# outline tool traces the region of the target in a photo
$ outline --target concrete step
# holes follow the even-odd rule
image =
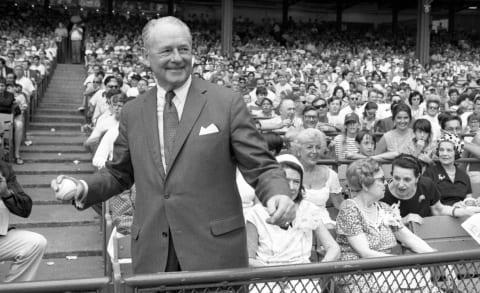
[[[83,133],[81,134],[75,133],[74,132],[75,136],[69,137],[60,136],[44,135],[34,135],[30,131],[27,139],[33,142],[29,147],[41,145],[78,145],[82,146],[84,141],[89,137]],[[68,133],[71,134],[73,133]]]
[[[39,105],[39,109],[62,109],[75,110],[82,105],[82,101],[77,101],[79,102],[61,103],[55,103],[43,102]]]
[[[83,117],[78,111],[77,109],[46,109],[38,108],[35,113],[34,117],[38,116],[39,115],[78,115],[82,117]]]
[[[72,162],[68,163],[50,163],[27,163],[23,165],[12,165],[17,175],[28,175],[51,174],[87,174],[95,172],[96,168],[92,166],[91,162],[85,162],[76,164]]]
[[[12,214],[10,214],[10,225],[11,225],[17,228],[28,229],[35,227],[66,227],[77,226],[94,225],[98,226],[100,223],[99,215],[91,208],[81,212],[75,209],[74,205],[39,205],[32,207],[32,212],[28,218],[22,218]],[[53,191],[50,196],[54,197]]]
[[[65,257],[63,258],[54,258],[44,259],[41,264],[37,273],[36,280],[61,280],[70,279],[87,278],[104,277],[104,260],[102,256],[85,256],[70,260]]]
[[[33,122],[28,126],[33,130],[50,130],[54,129],[56,131],[80,131],[80,126],[83,124],[79,122],[75,123],[69,123],[65,122],[61,123],[47,122]]]
[[[27,188],[27,187],[32,188],[37,188],[50,187],[51,180],[57,177],[57,174],[47,174],[31,175],[27,175],[23,174],[21,175],[17,175],[17,180],[22,183],[22,187]],[[82,178],[82,174],[78,174],[78,176],[73,176],[77,178]]]
[[[61,258],[55,258],[43,259],[35,277],[35,281],[75,279],[80,278],[87,278],[104,277],[104,264],[103,257],[99,256],[89,256],[87,257],[79,257],[76,259],[70,260],[65,257]],[[9,269],[11,262],[6,262],[1,264],[0,265],[0,280],[4,280],[5,277]]]
[[[28,230],[42,235],[48,240],[47,249],[44,258],[62,258],[69,255],[84,256],[98,256],[102,255],[103,239],[102,232],[99,225],[93,226],[53,227],[41,227],[29,228]]]
[[[29,195],[32,199],[34,206],[43,205],[67,205],[72,206],[71,202],[61,201],[56,200],[56,199],[52,190],[50,187],[36,188],[30,188],[26,187],[28,188],[23,188],[25,193]]]
[[[47,103],[49,104],[54,103],[71,104],[75,104],[83,102],[81,97],[57,96],[49,96],[42,99],[41,104]]]
[[[44,130],[36,130],[30,129],[27,133],[27,137],[37,137],[52,138],[50,137],[60,138],[64,140],[69,140],[73,137],[85,136],[85,140],[86,139],[86,135],[80,131],[80,127],[78,127],[78,131],[65,131],[53,129]]]
[[[75,115],[67,115],[69,114],[61,115],[45,115],[36,114],[33,118],[33,122],[73,122],[83,124],[85,120],[85,118],[79,114]]]
[[[33,152],[54,153],[76,153],[87,152],[87,151],[83,145],[52,145],[54,144],[48,145],[37,145],[32,143],[32,145],[28,146],[24,146],[21,148],[21,152]]]
[[[47,162],[51,163],[54,162],[59,163],[63,162],[67,163],[71,163],[76,160],[80,162],[91,162],[92,158],[92,155],[88,153],[56,153],[58,154],[52,153],[42,153],[30,152],[21,154],[23,160],[27,163],[36,162],[40,163],[41,162]]]

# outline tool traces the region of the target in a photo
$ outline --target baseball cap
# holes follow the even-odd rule
[[[359,118],[357,114],[352,112],[353,113],[350,113],[345,116],[344,123],[346,124],[350,122],[355,122],[359,123]]]
[[[287,162],[292,163],[300,167],[303,173],[304,171],[304,167],[296,157],[290,154],[283,154],[276,156],[276,158],[277,162],[281,163],[283,162]]]

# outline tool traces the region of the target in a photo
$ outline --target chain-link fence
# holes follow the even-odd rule
[[[199,272],[190,272],[144,275],[133,276],[124,280],[124,292],[163,292],[208,293],[212,292],[253,293],[325,293],[329,292],[350,293],[384,293],[426,293],[430,292],[469,293],[480,292],[480,249],[461,252],[451,252],[409,255],[379,258],[365,259],[354,261],[311,264],[306,265],[284,266],[253,269]]]

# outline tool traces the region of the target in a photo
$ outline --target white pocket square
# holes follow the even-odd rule
[[[214,125],[213,123],[206,127],[201,126],[203,127],[200,128],[199,136],[211,134],[216,133],[220,132],[219,131],[215,124]]]

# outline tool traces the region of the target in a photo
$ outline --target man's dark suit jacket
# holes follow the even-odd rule
[[[257,130],[241,97],[230,90],[193,77],[172,151],[172,159],[166,174],[162,166],[157,117],[156,87],[125,105],[121,114],[118,137],[115,143],[113,161],[107,165],[106,171],[86,179],[88,186],[88,193],[84,203],[86,207],[105,200],[131,187],[134,181],[137,189],[134,218],[131,228],[133,265],[135,273],[152,273],[165,271],[170,236],[182,270],[197,270],[248,267],[245,226],[241,201],[235,181],[237,166],[249,184],[255,187],[258,198],[265,204],[270,197],[277,194],[288,194],[289,189],[282,170],[268,151],[266,144]]]

